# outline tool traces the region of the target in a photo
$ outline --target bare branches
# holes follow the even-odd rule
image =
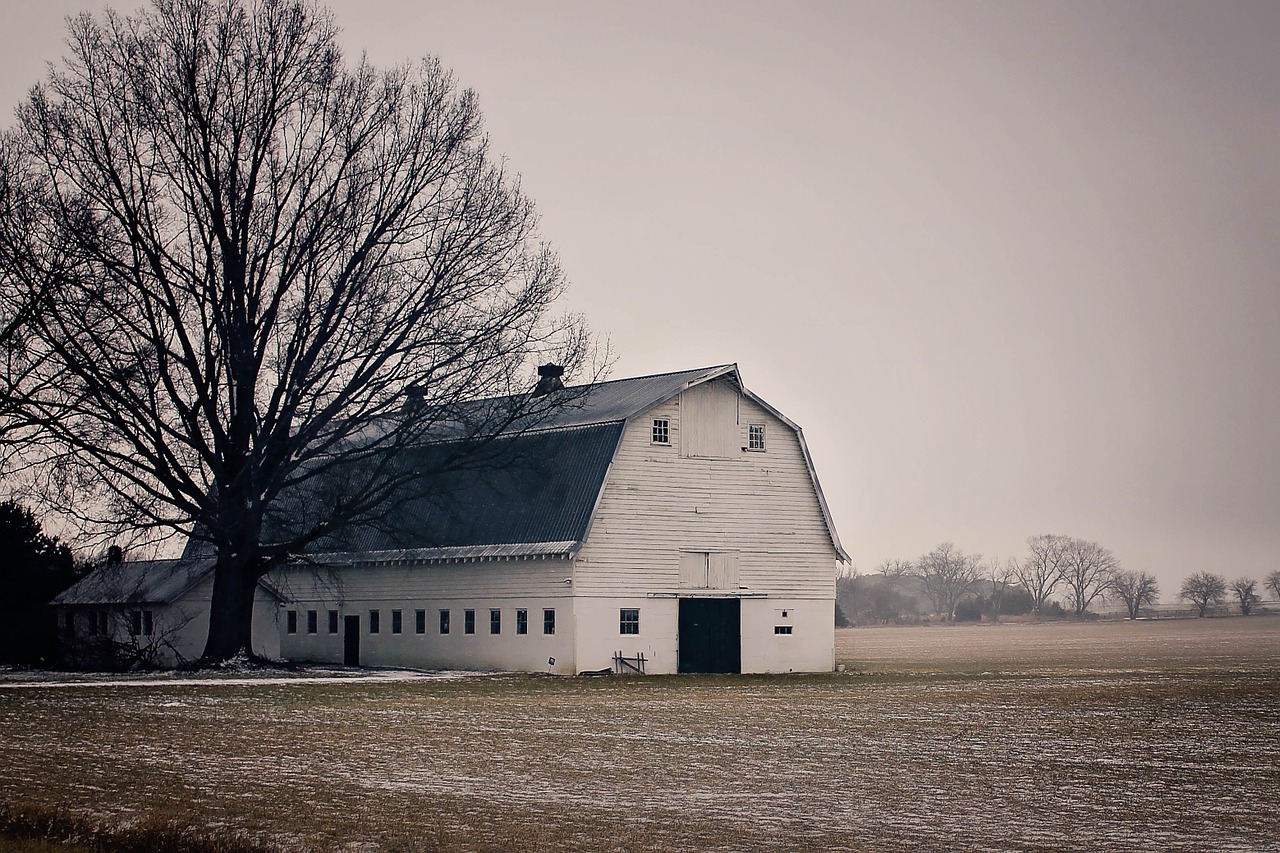
[[[1242,615],[1246,616],[1250,615],[1254,606],[1261,600],[1257,593],[1257,581],[1242,577],[1231,582],[1229,588],[1235,595],[1237,603]]]
[[[956,604],[979,583],[983,575],[982,555],[966,555],[949,542],[945,542],[917,560],[915,564],[924,584],[925,590],[938,609],[948,621],[954,619]]]
[[[1124,603],[1130,619],[1136,619],[1142,607],[1156,604],[1159,596],[1157,580],[1145,571],[1121,570],[1114,574],[1110,587]]]
[[[1050,534],[1042,534],[1027,538],[1028,555],[1022,560],[1014,564],[1014,572],[1020,584],[1032,596],[1033,612],[1038,616],[1061,578],[1066,559],[1064,544],[1067,537]]]
[[[1179,597],[1191,602],[1198,609],[1198,616],[1204,617],[1210,607],[1219,604],[1224,600],[1226,593],[1226,581],[1222,576],[1207,572],[1197,572],[1185,579],[1180,590]]]
[[[251,575],[348,523],[366,517],[414,476],[394,456],[449,427],[477,440],[530,420],[540,403],[526,397],[533,363],[552,360],[581,371],[589,356],[589,337],[580,319],[551,313],[565,282],[554,253],[539,239],[535,207],[488,149],[475,97],[434,60],[385,71],[342,63],[331,18],[305,1],[158,2],[135,18],[80,16],[71,23],[69,57],[19,110],[19,127],[5,138],[0,204],[0,276],[5,324],[23,318],[22,360],[7,371],[5,425],[46,442],[33,461],[90,469],[87,522],[115,521],[202,538],[220,555],[237,554]],[[286,538],[263,539],[264,524],[279,499],[341,464],[342,488],[295,522]],[[478,416],[464,401],[505,396],[513,403]],[[419,405],[404,406],[411,386]]]

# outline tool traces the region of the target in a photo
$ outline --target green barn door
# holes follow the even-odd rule
[[[740,599],[689,598],[679,600],[678,631],[678,671],[682,673],[739,673],[741,668]]]

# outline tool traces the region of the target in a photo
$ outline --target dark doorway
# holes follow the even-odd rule
[[[360,620],[358,615],[346,615],[344,619],[344,664],[350,666],[360,666]]]
[[[680,599],[678,622],[678,671],[682,673],[739,673],[741,669],[740,604],[739,599]]]

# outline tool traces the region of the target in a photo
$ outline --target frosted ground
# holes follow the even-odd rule
[[[514,676],[437,677],[407,672],[372,677],[175,679],[169,676],[37,683],[13,674],[0,681],[0,800],[56,806],[118,822],[155,814],[203,825],[239,827],[289,849],[645,850],[657,849],[1048,850],[1280,851],[1280,616],[1152,623],[847,630],[838,632],[838,656],[848,671],[824,676],[579,679]]]

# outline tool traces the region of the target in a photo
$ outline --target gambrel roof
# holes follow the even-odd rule
[[[313,549],[307,558],[323,563],[424,562],[451,560],[574,555],[586,539],[596,504],[605,485],[612,460],[627,423],[693,386],[727,377],[743,393],[795,431],[838,559],[849,559],[841,547],[799,426],[743,387],[735,364],[604,382],[564,389],[566,403],[521,432],[498,441],[509,443],[498,455],[502,464],[440,475],[433,480],[433,497],[410,500],[392,511],[377,523],[353,528]],[[434,470],[429,457],[442,450],[430,446],[414,452],[424,454],[423,469]]]

